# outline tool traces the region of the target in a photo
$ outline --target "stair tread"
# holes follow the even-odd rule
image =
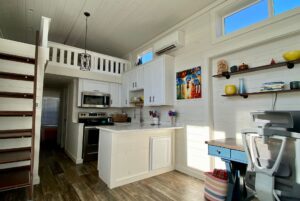
[[[27,93],[11,92],[0,92],[0,97],[4,97],[17,98],[24,98],[31,99],[33,98],[33,94],[31,93]]]
[[[24,167],[20,167],[5,169],[0,170],[0,191],[11,189],[21,188],[26,187],[30,185],[30,166],[22,166]]]
[[[31,159],[31,147],[25,147],[21,148],[9,149],[4,149],[0,150],[0,164],[9,163],[15,162],[26,161]]]
[[[19,80],[28,81],[34,81],[34,77],[33,75],[21,74],[17,73],[5,72],[1,71],[0,74],[0,78],[9,79]]]
[[[12,130],[0,130],[0,139],[14,138],[25,137],[31,137],[32,135],[32,129],[16,129]]]
[[[0,111],[0,116],[8,116],[12,117],[17,116],[32,116],[33,114],[33,112],[31,111]]]
[[[26,63],[35,64],[35,59],[33,58],[21,56],[13,55],[12,54],[0,53],[0,59],[8,60],[13,61]]]

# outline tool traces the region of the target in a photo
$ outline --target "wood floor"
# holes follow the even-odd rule
[[[39,175],[41,180],[40,184],[35,186],[34,193],[34,201],[96,201],[100,200],[107,201],[188,201],[200,201],[204,200],[203,195],[203,182],[199,180],[175,171],[164,174],[120,187],[111,190],[99,179],[96,164],[96,162],[92,162],[76,166],[63,152],[56,149],[48,150],[47,151],[43,150],[40,155],[40,171]],[[0,201],[26,201],[26,192],[22,190],[9,191],[11,192],[0,193]]]

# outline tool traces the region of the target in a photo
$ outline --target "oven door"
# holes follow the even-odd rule
[[[84,127],[83,146],[83,162],[96,160],[98,159],[98,154],[99,136],[99,129],[96,128],[91,126],[86,126]]]
[[[110,94],[106,94],[97,92],[82,92],[82,96],[81,105],[82,107],[97,108],[106,108],[110,107]]]

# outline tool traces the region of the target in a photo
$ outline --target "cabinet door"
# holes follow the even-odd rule
[[[110,86],[111,103],[111,107],[121,107],[121,93],[120,95],[121,91],[121,85],[116,83],[111,83]]]
[[[154,170],[162,168],[170,167],[172,164],[171,159],[172,155],[171,150],[171,136],[165,136],[161,137],[151,137],[150,140],[150,170]]]
[[[146,106],[150,106],[152,103],[152,65],[150,64],[146,64],[144,67],[144,85],[144,105]]]
[[[122,93],[121,100],[121,106],[124,107],[128,107],[129,105],[129,85],[128,87],[129,83],[129,75],[128,73],[124,73],[122,76],[122,80],[121,95]]]
[[[136,73],[138,73],[134,70],[130,70],[132,71],[127,72],[128,78],[128,87],[130,91],[135,90],[136,86],[136,80],[137,76]]]
[[[153,62],[151,70],[152,71],[151,78],[152,92],[152,96],[151,101],[152,99],[152,105],[162,105],[164,104],[165,88],[165,72],[164,68],[165,68],[164,64],[164,60],[160,58]]]
[[[102,81],[89,80],[85,79],[84,81],[83,79],[83,91],[96,91],[104,93],[109,93],[109,83],[101,82]]]
[[[135,82],[136,89],[143,89],[144,87],[144,67],[140,66],[142,67],[137,67],[136,72],[136,77],[137,75],[136,80],[136,84]]]

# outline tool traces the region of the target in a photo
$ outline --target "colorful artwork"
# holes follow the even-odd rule
[[[179,72],[176,73],[176,80],[177,96],[177,100],[186,99],[192,99],[201,98],[202,96],[201,83],[202,79],[201,74],[201,68],[200,66],[191,69]]]

